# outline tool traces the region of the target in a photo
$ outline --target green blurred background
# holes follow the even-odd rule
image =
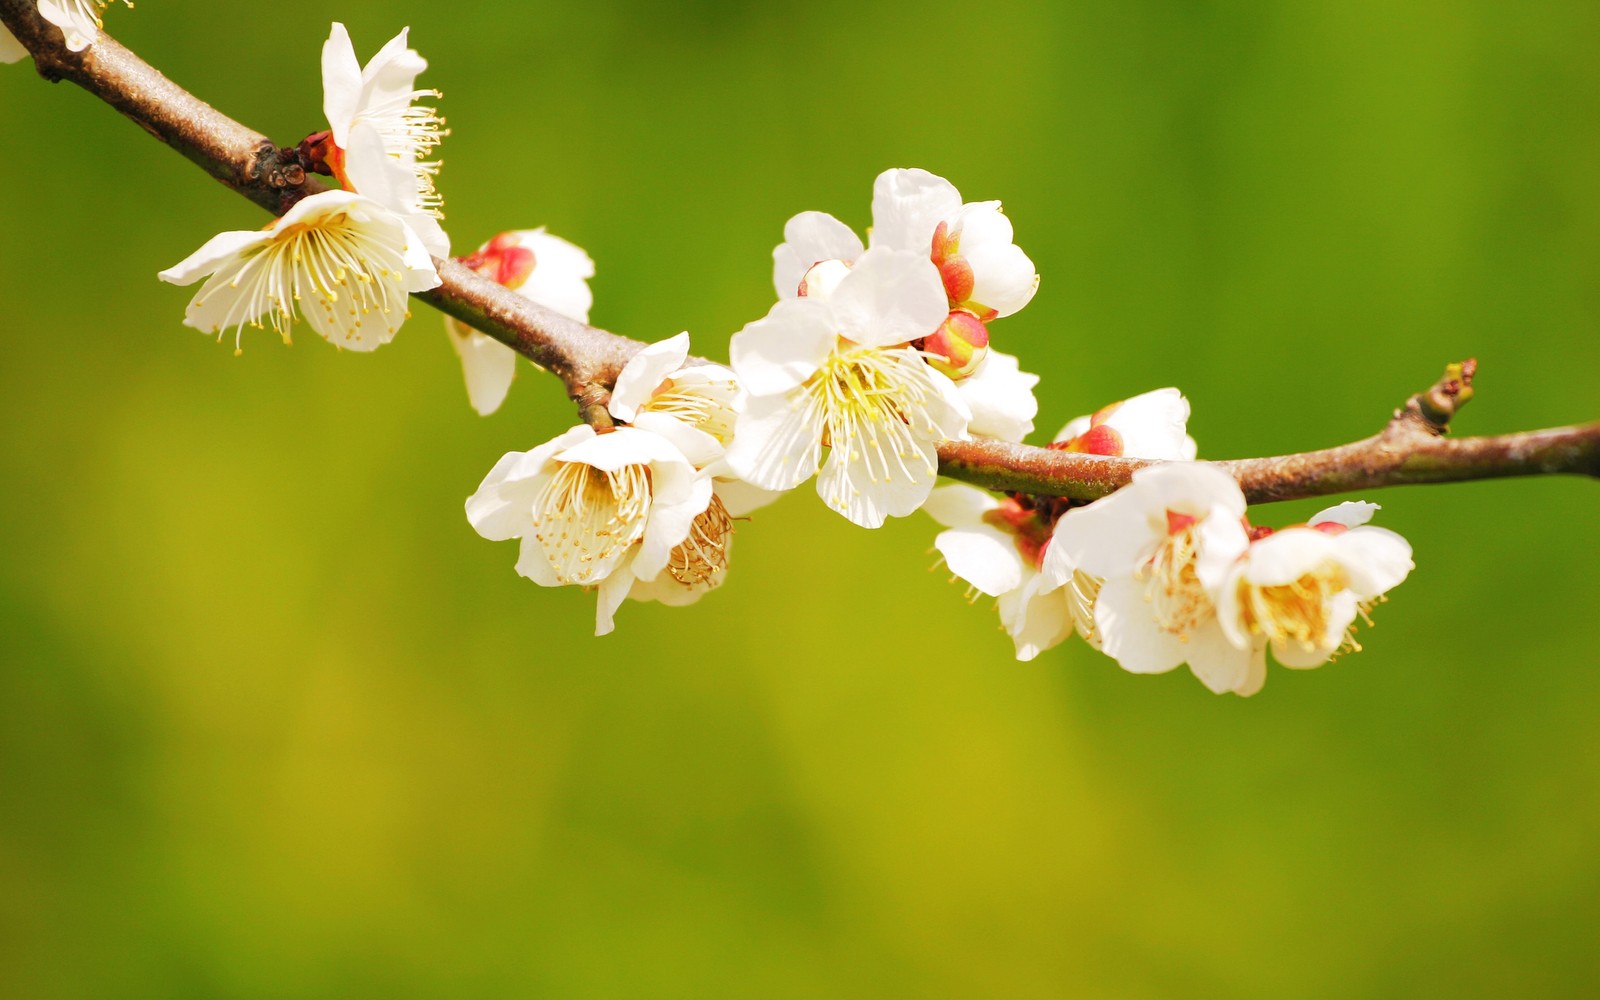
[[[292,350],[254,332],[243,355],[179,325],[190,293],[154,278],[217,231],[261,226],[263,215],[71,85],[45,86],[26,64],[0,69],[0,289],[6,338],[0,396],[0,991],[18,997],[1578,996],[1600,977],[1600,767],[1595,482],[1553,478],[1371,493],[1415,547],[1418,570],[1380,612],[1365,652],[1309,674],[1276,670],[1256,699],[1214,698],[1186,673],[1136,678],[1076,644],[1019,665],[991,610],[929,570],[934,524],[920,515],[865,533],[824,510],[808,486],[740,529],[731,583],[691,609],[625,605],[615,636],[592,638],[592,595],[541,589],[513,574],[514,546],[479,539],[461,505],[500,453],[529,448],[574,421],[554,379],[524,368],[501,414],[475,417],[438,319],[423,305],[395,343],[370,356],[338,353],[302,327]],[[1166,383],[1187,391],[1203,456],[1229,457],[1317,447],[1365,435],[1452,358],[1481,358],[1480,397],[1457,423],[1460,433],[1511,431],[1600,417],[1600,9],[1590,2],[878,4],[300,2],[259,6],[158,0],[109,12],[111,32],[205,99],[287,144],[321,127],[318,52],[331,16],[347,21],[363,58],[408,23],[452,127],[440,186],[459,253],[501,229],[547,224],[597,259],[595,322],[649,340],[688,328],[707,355],[771,304],[770,253],[791,213],[819,208],[864,227],[873,177],[886,166],[925,166],[974,199],[1002,198],[1044,280],[1034,304],[995,327],[996,341],[1042,375],[1040,439],[1077,412]],[[1261,512],[1278,524],[1317,509],[1309,502]]]

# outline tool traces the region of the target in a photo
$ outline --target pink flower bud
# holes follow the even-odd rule
[[[524,284],[535,268],[536,260],[534,252],[520,242],[519,233],[507,232],[496,236],[480,250],[458,259],[467,267],[509,289],[515,290]]]
[[[928,362],[953,379],[960,379],[972,374],[986,355],[989,337],[985,324],[969,310],[957,309],[950,312],[946,320],[935,332],[924,339],[923,348],[929,355]]]

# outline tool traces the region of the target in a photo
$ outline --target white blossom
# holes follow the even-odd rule
[[[466,266],[529,299],[582,323],[587,323],[593,298],[587,282],[595,273],[594,263],[583,249],[540,228],[500,233],[472,254],[460,259]],[[506,397],[517,367],[515,350],[451,317],[444,317],[451,342],[461,360],[470,403],[480,415],[494,413]]]
[[[888,516],[902,516],[920,507],[932,488],[937,470],[935,447],[939,440],[965,437],[970,412],[949,378],[930,367],[908,343],[932,329],[947,312],[936,270],[923,254],[875,249],[862,255],[828,294],[780,300],[766,316],[733,335],[730,348],[732,366],[746,394],[727,455],[736,476],[766,490],[790,490],[821,469],[816,488],[827,505],[863,527],[879,527]]]
[[[1250,543],[1244,525],[1245,499],[1234,479],[1212,465],[1174,462],[1139,469],[1128,486],[1086,507],[1071,512],[1059,520],[1041,570],[1049,585],[1060,586],[1080,571],[1104,581],[1095,600],[1095,625],[1104,651],[1131,673],[1160,673],[1187,661],[1192,671],[1210,690],[1248,695],[1258,691],[1265,677],[1264,641],[1238,648],[1219,623],[1216,602],[1221,586]]]
[[[1197,453],[1196,442],[1185,432],[1191,405],[1178,389],[1169,387],[1152,391],[1106,406],[1093,414],[1076,418],[1065,425],[1055,439],[1054,447],[1064,450],[1111,456],[1183,461],[1193,461]]]
[[[671,600],[676,592],[692,598],[715,584],[725,568],[730,521],[714,495],[711,477],[696,470],[668,439],[641,428],[620,427],[602,435],[582,424],[531,451],[508,453],[498,462],[466,504],[467,519],[482,537],[492,540],[521,539],[516,572],[542,586],[574,585],[597,588],[596,635],[610,633],[616,610],[639,582],[649,583],[665,573],[676,586],[644,591],[642,599]]]
[[[261,328],[267,320],[286,342],[297,309],[316,332],[339,347],[368,352],[391,340],[407,314],[407,294],[435,287],[440,281],[428,253],[412,230],[399,217],[359,194],[335,190],[306,197],[264,230],[223,232],[178,264],[160,273],[162,280],[185,286],[210,275],[187,309],[184,324],[211,334],[233,329],[238,353],[243,326]]]
[[[331,164],[341,183],[405,217],[433,255],[443,257],[449,254],[449,239],[439,224],[441,201],[433,184],[440,164],[427,158],[446,134],[434,108],[413,103],[417,98],[440,97],[437,91],[415,89],[415,80],[428,64],[407,42],[408,29],[403,29],[363,67],[359,63],[345,25],[334,22],[322,53],[324,109],[338,154]]]
[[[1372,604],[1405,579],[1414,565],[1410,545],[1395,532],[1366,524],[1377,505],[1351,502],[1318,513],[1306,525],[1283,528],[1253,542],[1219,588],[1218,617],[1224,631],[1235,646],[1246,647],[1266,640],[1279,663],[1294,669],[1320,666],[1341,650],[1360,651],[1352,631],[1358,615],[1365,618]]]

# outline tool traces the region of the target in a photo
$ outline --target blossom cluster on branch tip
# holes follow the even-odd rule
[[[430,257],[448,255],[450,241],[439,223],[439,201],[433,182],[439,163],[426,159],[444,134],[432,109],[413,104],[416,98],[438,95],[415,89],[415,79],[428,65],[407,43],[407,29],[388,42],[364,68],[358,63],[344,26],[335,22],[322,54],[324,105],[330,128],[308,140],[314,161],[340,180],[345,189],[309,195],[264,230],[220,233],[185,260],[159,274],[163,280],[186,285],[210,276],[186,311],[185,324],[208,333],[234,332],[237,354],[244,326],[262,328],[268,322],[286,343],[297,312],[324,338],[345,349],[368,352],[391,340],[408,314],[407,295],[441,283]]]
[[[828,506],[863,527],[878,527],[890,516],[905,516],[923,505],[935,484],[937,442],[976,435],[1018,441],[1033,428],[1036,376],[1020,371],[1015,357],[990,349],[987,323],[1025,307],[1039,285],[1032,262],[1012,241],[1012,228],[997,202],[965,203],[951,182],[921,169],[893,169],[880,174],[874,185],[869,248],[839,220],[822,212],[803,212],[785,224],[785,241],[774,250],[773,277],[779,299],[766,316],[745,326],[730,342],[730,359],[746,393],[728,462],[739,475],[764,489],[788,490],[816,474],[818,492]]]
[[[103,24],[99,13],[111,5],[112,0],[38,0],[37,9],[44,19],[61,30],[66,48],[73,52],[81,52],[93,44]],[[27,56],[28,52],[8,29],[0,25],[0,63],[14,63]],[[133,0],[123,0],[131,9]]]

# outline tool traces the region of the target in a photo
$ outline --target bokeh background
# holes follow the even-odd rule
[[[154,277],[217,231],[263,225],[260,213],[71,85],[45,86],[26,64],[0,69],[0,322],[0,991],[11,997],[1572,996],[1595,991],[1600,962],[1600,692],[1595,482],[1557,478],[1380,491],[1381,521],[1412,540],[1419,569],[1381,610],[1364,652],[1312,673],[1275,672],[1254,700],[1212,697],[1186,672],[1138,678],[1076,644],[1019,665],[991,610],[930,569],[933,522],[919,515],[864,533],[800,490],[740,529],[731,583],[690,609],[626,605],[615,636],[593,639],[591,595],[541,589],[513,574],[514,546],[478,539],[461,506],[498,455],[548,439],[575,417],[552,378],[524,368],[502,413],[473,415],[438,318],[422,305],[395,343],[370,356],[338,353],[303,328],[291,350],[257,332],[242,355],[179,325],[189,294]],[[975,199],[1002,198],[1044,281],[1029,309],[995,325],[996,342],[1042,374],[1040,440],[1073,415],[1161,384],[1186,390],[1203,456],[1232,457],[1317,447],[1366,435],[1452,359],[1481,358],[1480,396],[1457,423],[1462,434],[1526,429],[1600,417],[1600,8],[1588,2],[860,4],[344,2],[243,5],[167,0],[109,12],[111,32],[205,99],[287,144],[321,127],[318,52],[331,16],[347,21],[363,58],[407,23],[451,123],[441,188],[460,253],[501,229],[546,224],[597,259],[595,322],[647,340],[689,329],[708,356],[771,304],[770,253],[791,213],[819,208],[864,227],[873,176],[888,166],[924,165]],[[1318,503],[1262,511],[1284,524]]]

